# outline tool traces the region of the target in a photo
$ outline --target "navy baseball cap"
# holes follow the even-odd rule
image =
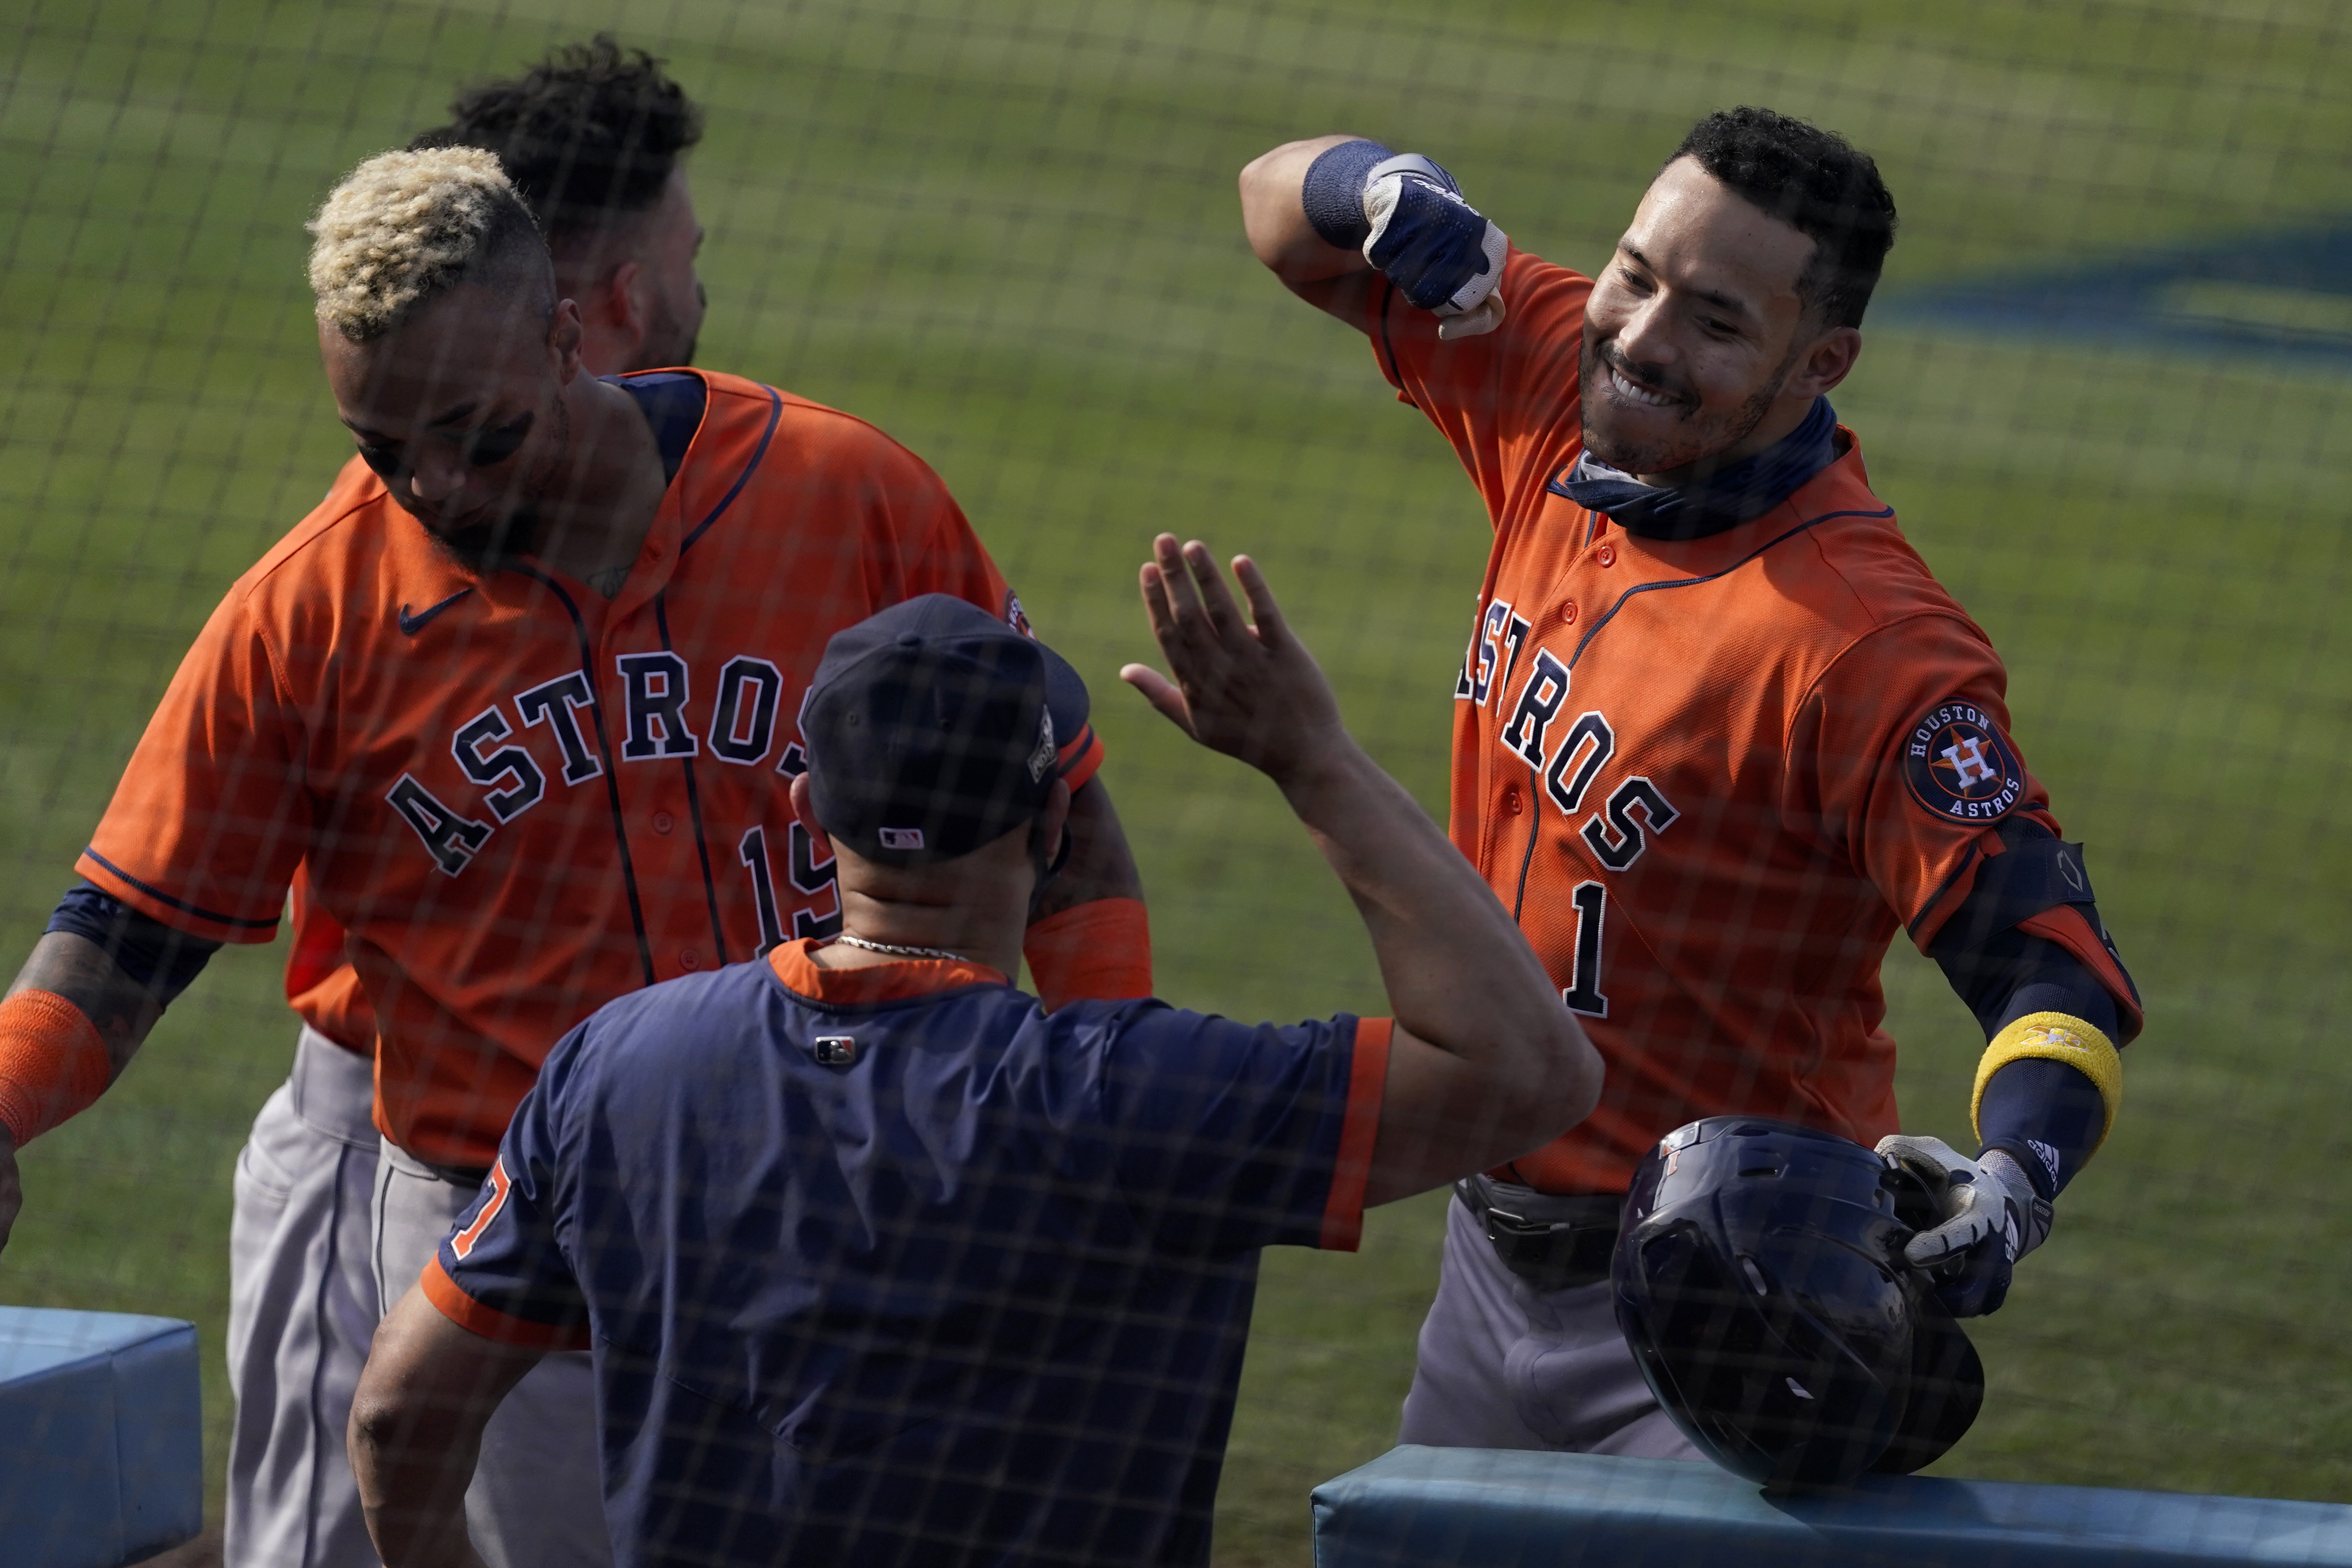
[[[968,854],[1038,816],[1059,773],[1059,746],[1086,731],[1089,701],[1082,679],[1058,655],[982,608],[949,595],[929,594],[905,601],[835,635],[828,644],[799,716],[816,814],[830,836],[868,859],[894,865],[928,865]]]

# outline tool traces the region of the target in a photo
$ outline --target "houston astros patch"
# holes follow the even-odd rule
[[[1905,774],[1910,792],[1924,808],[1946,819],[1989,822],[2003,817],[2025,795],[2025,775],[2021,761],[1989,713],[1972,702],[1954,698],[1932,707],[1911,727],[1905,742]]]

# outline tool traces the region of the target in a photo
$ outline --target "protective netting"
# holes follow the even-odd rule
[[[1362,339],[1292,299],[1249,255],[1234,196],[1240,166],[1278,142],[1346,131],[1438,158],[1522,248],[1588,272],[1601,267],[1658,163],[1702,113],[1761,102],[1840,131],[1878,160],[1903,217],[1856,372],[1833,398],[1911,542],[2003,655],[2015,739],[2098,875],[2099,907],[2147,1005],[2122,1118],[2000,1313],[1971,1326],[1990,1379],[1982,1418],[1935,1474],[2331,1500],[2352,1498],[2352,1367],[2337,1331],[2352,1213],[2336,1189],[2352,1080],[2341,1055],[2352,669],[2337,604],[2352,583],[2344,501],[2352,482],[2352,10],[2342,4],[1415,5],[1181,3],[594,5],[30,2],[0,28],[0,313],[15,371],[0,393],[0,820],[8,952],[30,951],[176,665],[226,587],[317,503],[352,448],[320,379],[301,224],[353,164],[445,121],[453,94],[606,28],[658,56],[707,119],[688,171],[709,299],[695,359],[869,419],[937,468],[1042,635],[1087,678],[1113,790],[1149,893],[1160,994],[1245,1020],[1386,1010],[1349,901],[1265,781],[1184,742],[1115,679],[1151,649],[1132,584],[1151,532],[1167,528],[1261,560],[1368,748],[1444,820],[1450,701],[1490,535],[1445,440],[1394,396]],[[0,1284],[6,1300],[190,1317],[205,1337],[208,1461],[217,1484],[233,1420],[224,1361],[231,1166],[294,1046],[283,940],[220,953],[100,1104],[33,1147]],[[1218,1504],[1219,1562],[1301,1561],[1309,1487],[1388,1448],[1436,1271],[1443,1208],[1434,1195],[1373,1215],[1356,1258],[1269,1252]],[[1904,1125],[1969,1149],[1968,1095],[1983,1037],[1939,973],[1898,937],[1885,969]]]

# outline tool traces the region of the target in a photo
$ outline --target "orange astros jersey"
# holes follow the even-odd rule
[[[78,869],[99,886],[161,921],[213,941],[268,941],[299,866],[320,910],[340,925],[378,1022],[377,1122],[392,1140],[426,1162],[483,1167],[548,1048],[602,1003],[656,981],[749,957],[762,945],[836,928],[835,888],[788,804],[789,777],[803,766],[794,715],[827,639],[881,607],[922,592],[950,592],[1024,625],[1016,603],[940,480],[913,455],[859,420],[737,377],[701,373],[707,406],[625,584],[613,601],[531,563],[477,578],[447,559],[364,468],[347,468],[321,506],[235,584],[171,682]],[[1075,788],[1097,757],[1089,731],[1066,753]]]
[[[1769,514],[1706,538],[1674,542],[1637,537],[1554,489],[1581,450],[1578,371],[1587,279],[1515,250],[1501,281],[1509,314],[1494,334],[1441,343],[1435,322],[1376,278],[1367,328],[1384,373],[1450,439],[1483,494],[1496,533],[1457,687],[1449,834],[1509,908],[1606,1061],[1600,1108],[1579,1128],[1502,1173],[1553,1193],[1622,1193],[1641,1156],[1667,1131],[1704,1115],[1766,1113],[1870,1143],[1898,1128],[1879,966],[1898,926],[1924,949],[2001,844],[1992,825],[2017,813],[2056,831],[2045,795],[2006,737],[2005,670],[1986,637],[1934,579],[1869,485],[1853,433],[1838,430],[1838,458]],[[2063,906],[2024,923],[2091,966],[2136,1021],[2130,987],[2089,921]]]

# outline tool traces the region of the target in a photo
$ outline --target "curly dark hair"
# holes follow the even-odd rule
[[[1743,106],[1712,113],[1694,127],[1666,163],[1689,155],[1720,182],[1757,206],[1813,238],[1817,247],[1797,289],[1809,307],[1833,326],[1859,326],[1895,238],[1897,211],[1873,160],[1837,133],[1765,108]]]
[[[480,147],[496,154],[554,243],[656,205],[681,153],[700,141],[702,112],[661,69],[662,62],[642,49],[624,50],[610,33],[599,33],[590,42],[560,47],[518,79],[495,80],[466,89],[451,105],[452,123],[422,133],[410,143],[411,150],[453,145]]]

